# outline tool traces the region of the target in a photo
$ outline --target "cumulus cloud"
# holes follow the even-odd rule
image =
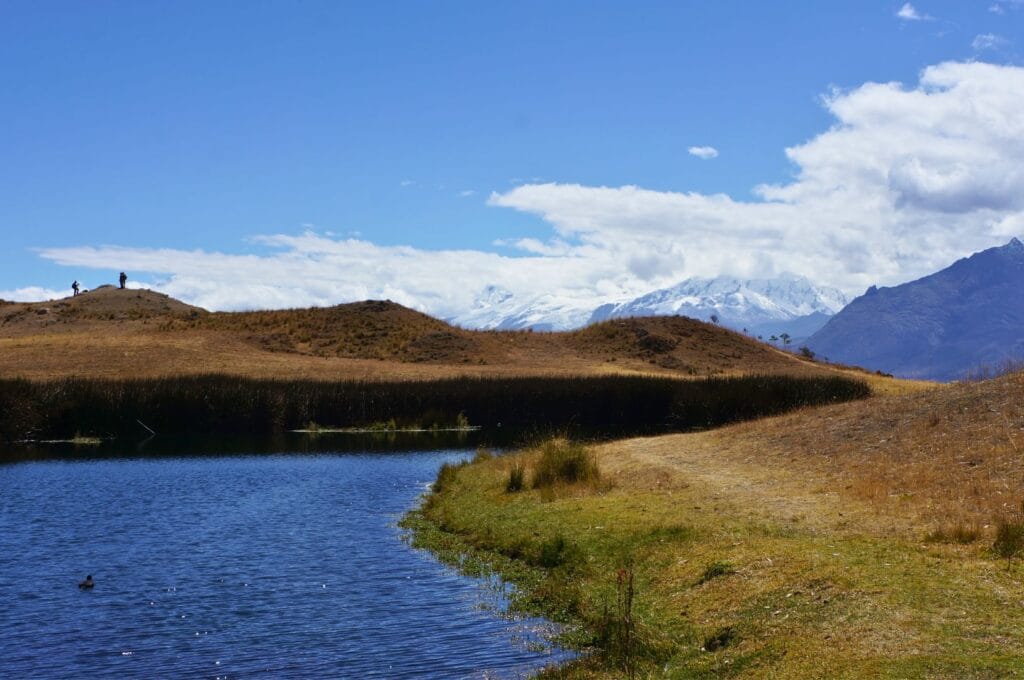
[[[255,239],[269,250],[261,255],[108,246],[48,248],[40,249],[41,256],[58,264],[79,267],[109,269],[114,263],[128,271],[155,274],[152,288],[209,309],[232,310],[334,305],[340,302],[365,299],[387,299],[440,316],[450,316],[469,307],[478,291],[489,282],[514,291],[557,291],[569,298],[590,295],[605,282],[627,284],[618,264],[609,254],[593,253],[587,258],[571,252],[557,257],[539,255],[510,257],[487,252],[464,250],[422,250],[405,246],[382,246],[356,239],[338,240],[310,231],[295,235],[262,236]]]
[[[796,168],[796,179],[788,184],[757,186],[758,201],[738,201],[724,195],[652,191],[633,186],[608,187],[550,184],[522,186],[491,197],[491,203],[541,215],[565,239],[574,239],[604,251],[659,252],[672,244],[688,256],[674,274],[714,275],[723,272],[747,275],[793,270],[853,292],[874,282],[897,283],[935,270],[964,255],[995,244],[1007,232],[1006,221],[1024,208],[1024,123],[1015,104],[1024,93],[1024,68],[977,63],[944,63],[924,70],[915,88],[895,83],[869,83],[850,90],[830,92],[822,101],[836,120],[831,129],[785,152]]]
[[[755,199],[741,201],[724,194],[652,190],[637,186],[593,186],[552,182],[523,184],[489,195],[488,205],[537,215],[552,227],[548,238],[508,238],[496,244],[514,249],[511,254],[472,250],[430,250],[381,245],[355,238],[334,238],[311,231],[258,238],[266,252],[257,255],[118,247],[70,247],[41,249],[42,257],[64,265],[148,272],[158,290],[212,309],[322,305],[367,298],[387,298],[444,317],[469,309],[476,295],[490,284],[512,291],[520,298],[550,294],[569,300],[591,301],[643,293],[690,276],[772,276],[789,270],[855,294],[872,284],[892,285],[930,273],[972,252],[1004,242],[1024,229],[1024,119],[1018,112],[1024,90],[1024,68],[952,61],[926,68],[915,84],[873,83],[828,93],[821,101],[835,121],[826,131],[785,151],[795,170],[791,182],[755,186]]]
[[[689,154],[704,160],[712,159],[718,156],[719,152],[716,148],[709,146],[691,146],[688,150]]]
[[[896,13],[896,16],[901,19],[907,21],[916,21],[931,20],[932,17],[925,14],[922,14],[912,6],[912,4],[908,2],[903,5]]]

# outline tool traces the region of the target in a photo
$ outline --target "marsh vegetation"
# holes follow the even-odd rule
[[[536,377],[455,378],[425,381],[335,381],[254,379],[223,375],[141,379],[101,380],[73,378],[48,381],[0,380],[0,439],[55,438],[74,435],[103,436],[140,432],[143,426],[161,433],[269,433],[308,428],[311,422],[319,428],[369,427],[384,422],[391,428],[455,428],[473,425],[488,427],[531,427],[540,430],[568,426],[639,432],[700,428],[777,413],[804,406],[863,398],[870,392],[863,382],[843,377],[754,376],[687,380],[646,376]]]

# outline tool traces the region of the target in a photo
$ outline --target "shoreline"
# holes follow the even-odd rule
[[[639,677],[948,677],[985,677],[1024,672],[1024,614],[1002,605],[1004,597],[1024,597],[1024,566],[992,558],[987,534],[966,544],[926,538],[932,524],[903,498],[876,505],[822,487],[826,478],[750,460],[750,452],[727,451],[728,440],[758,427],[762,420],[710,432],[617,440],[593,448],[603,482],[506,492],[510,472],[519,464],[531,475],[539,454],[534,450],[478,460],[439,477],[443,484],[402,520],[418,545],[467,573],[492,573],[516,585],[515,607],[576,627],[562,643],[592,653],[539,677],[612,678],[628,676],[621,651],[610,650],[609,639],[624,572],[636,578],[632,667]],[[799,417],[828,419],[841,407],[827,407]],[[779,416],[783,424],[799,416]]]

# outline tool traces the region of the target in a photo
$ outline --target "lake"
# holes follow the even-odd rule
[[[160,455],[47,457],[0,464],[0,613],[5,639],[0,649],[0,677],[137,677],[520,678],[566,655],[543,644],[549,625],[539,620],[512,620],[500,614],[504,601],[498,588],[460,575],[404,542],[396,523],[426,489],[442,463],[470,457],[471,451],[452,449],[391,452],[312,452],[331,445],[302,439],[295,453],[204,455],[200,444],[190,444],[189,455],[175,455],[167,444]],[[91,573],[96,584],[92,591],[80,591],[76,583]]]

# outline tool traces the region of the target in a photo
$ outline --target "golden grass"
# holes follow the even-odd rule
[[[806,361],[729,330],[680,316],[613,320],[568,333],[498,332],[466,331],[390,302],[370,301],[326,308],[212,314],[150,291],[105,289],[53,302],[0,305],[0,376],[46,379],[71,375],[87,377],[155,377],[213,372],[256,377],[411,380],[458,376],[650,374],[685,378],[763,373],[815,375],[834,373],[830,366]],[[886,382],[858,373],[887,390],[906,381]]]
[[[803,493],[830,494],[868,502],[874,514],[899,516],[902,526],[928,526],[950,521],[986,525],[1007,508],[1017,506],[1024,495],[1024,468],[1019,457],[1024,438],[1024,372],[986,382],[938,387],[925,391],[878,397],[862,402],[815,409],[704,433],[627,442],[616,445],[649,464],[701,469],[713,459],[723,475],[733,468],[749,485],[763,480],[785,491],[786,498]]]

